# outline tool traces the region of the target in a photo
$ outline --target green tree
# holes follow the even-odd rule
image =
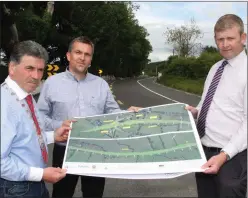
[[[218,49],[216,47],[210,46],[206,46],[204,47],[202,52],[216,53],[218,52]]]
[[[13,14],[18,32],[19,40],[23,40],[32,39],[42,44],[48,50],[51,63],[59,64],[62,70],[66,69],[67,61],[65,55],[67,51],[69,42],[74,38],[82,35],[87,36],[92,39],[95,45],[95,51],[92,64],[90,71],[96,74],[99,68],[103,69],[104,75],[111,74],[118,76],[131,76],[139,74],[148,61],[148,56],[152,49],[150,43],[146,38],[148,35],[147,31],[143,27],[139,26],[137,21],[134,17],[133,10],[139,8],[130,2],[73,2],[31,2],[18,3],[8,2],[8,6]],[[54,5],[51,10],[51,5]],[[53,13],[49,11],[54,10]]]
[[[182,25],[182,26],[178,28],[179,27],[169,28],[168,26],[164,34],[166,39],[166,41],[168,44],[172,44],[178,56],[183,57],[194,56],[195,51],[194,48],[200,43],[197,43],[197,40],[201,38],[202,38],[203,34],[202,32],[196,24],[195,20],[193,19],[191,19],[190,24]]]

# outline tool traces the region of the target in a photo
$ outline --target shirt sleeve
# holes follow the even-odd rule
[[[229,142],[223,149],[230,157],[231,158],[233,157],[240,152],[241,152],[246,149],[247,149],[247,83],[244,92],[244,97],[243,95],[244,100],[243,109],[243,114],[242,121],[240,127],[235,135],[234,134]]]
[[[55,132],[53,131],[46,131],[45,133],[47,141],[47,144],[50,144],[55,142],[54,135]]]
[[[25,164],[20,161],[10,157],[10,155],[12,151],[12,145],[14,144],[14,140],[17,132],[17,124],[18,117],[13,109],[7,104],[1,100],[1,163],[0,161],[1,169],[1,178],[12,181],[26,181],[30,179],[31,179],[32,182],[35,177],[35,181],[40,181],[42,177],[42,175],[40,178],[40,174],[35,173],[31,173],[30,171],[32,168]],[[30,177],[30,172],[31,174],[32,176]]]
[[[30,167],[28,178],[28,181],[33,181],[37,182],[42,180],[44,170],[42,168]]]
[[[115,113],[120,112],[122,111],[117,103],[114,98],[109,87],[108,83],[104,80],[103,79],[102,88],[101,90],[103,90],[107,92],[106,101],[104,108],[104,113]]]
[[[62,125],[63,121],[61,121],[55,120],[51,118],[52,110],[52,103],[50,99],[49,92],[49,82],[47,79],[44,84],[40,93],[40,95],[37,104],[39,111],[44,120],[45,124],[45,130],[48,131],[53,131],[58,128]]]

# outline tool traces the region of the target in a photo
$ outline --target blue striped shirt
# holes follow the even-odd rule
[[[97,115],[118,112],[122,111],[119,107],[112,94],[108,84],[105,80],[99,77],[92,74],[88,73],[84,79],[78,81],[70,71],[66,70],[66,71],[55,75],[48,78],[45,82],[43,86],[39,97],[38,104],[39,109],[41,114],[44,116],[45,124],[47,130],[53,130],[57,128],[61,125],[64,120],[70,119],[74,117],[81,117]],[[66,145],[66,143],[58,143],[61,144]]]

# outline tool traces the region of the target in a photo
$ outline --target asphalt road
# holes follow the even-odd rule
[[[192,105],[197,105],[201,97],[195,95],[191,95],[181,91],[179,91],[154,83],[152,78],[139,80],[137,79],[119,80],[114,82],[112,86],[112,91],[121,108],[126,109],[130,106],[135,106],[144,107],[153,106],[177,102],[181,102]],[[194,174],[188,174],[174,179],[164,180],[138,180],[116,179],[111,179],[107,178],[104,193],[104,197],[197,197],[196,185],[194,177]],[[80,181],[79,181],[75,192],[74,197],[81,197],[82,195],[80,191]],[[50,194],[52,189],[52,184],[47,184]],[[50,157],[52,154],[52,144],[49,148]],[[51,166],[51,158],[49,163]],[[146,88],[142,87],[145,86]]]
[[[155,82],[153,78],[149,78],[145,79],[139,79],[141,80],[134,79],[119,81],[114,82],[113,87],[113,94],[116,95],[116,99],[121,101],[125,104],[120,107],[136,106],[145,107],[165,104],[177,102],[180,102],[195,106],[199,103],[200,97],[196,95],[191,94],[167,87],[166,87]]]

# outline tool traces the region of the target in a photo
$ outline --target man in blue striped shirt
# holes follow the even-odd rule
[[[59,125],[54,129],[56,133],[52,132],[45,132],[43,121],[40,116],[34,99],[31,94],[38,86],[42,77],[48,56],[46,50],[38,43],[31,41],[23,41],[16,45],[10,57],[9,68],[9,75],[5,81],[1,86],[1,166],[0,189],[0,197],[29,197],[48,198],[49,194],[44,182],[54,183],[65,177],[67,171],[60,168],[47,167],[47,161],[48,157],[47,148],[47,144],[57,141],[65,141],[68,136],[69,127]]]
[[[122,111],[114,99],[107,82],[99,77],[88,73],[88,67],[90,67],[91,62],[94,50],[94,44],[86,37],[77,37],[69,44],[69,49],[66,55],[69,62],[69,66],[65,72],[57,74],[48,78],[44,84],[39,98],[38,105],[40,111],[43,115],[45,119],[45,123],[48,130],[52,130],[62,124],[69,125],[71,117],[80,117],[97,115]],[[105,183],[105,178],[85,176],[81,176],[81,181],[83,196],[86,197],[102,197]],[[54,185],[52,196],[55,197],[72,197],[78,180],[78,175],[68,175],[63,179]],[[65,150],[66,142],[62,143],[56,143],[54,147],[53,156],[53,167],[62,167]],[[138,111],[139,107],[130,107],[128,111]]]

